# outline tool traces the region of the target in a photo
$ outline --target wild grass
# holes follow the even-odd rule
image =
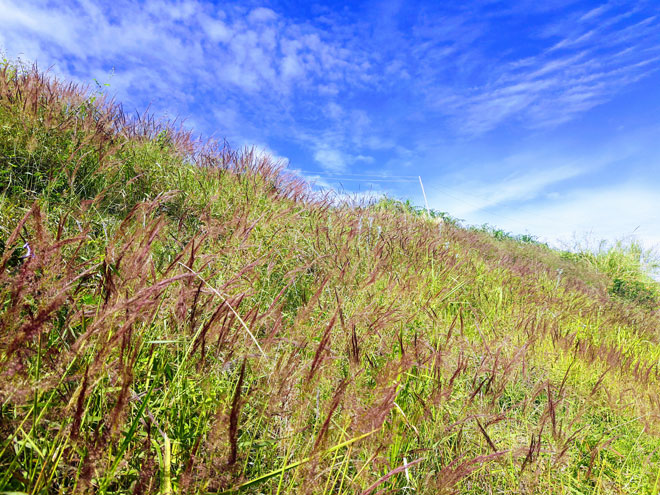
[[[461,228],[392,204],[340,205],[317,195],[266,157],[214,143],[196,143],[190,135],[149,118],[127,119],[120,106],[32,69],[6,64],[0,73],[0,444],[0,492],[21,493],[578,493],[658,493],[660,486],[658,307],[612,294],[613,274],[542,246]]]
[[[638,303],[651,309],[656,308],[660,305],[660,287],[657,280],[660,273],[660,258],[655,250],[643,247],[640,242],[633,239],[623,240],[614,243],[600,242],[595,246],[588,242],[577,243],[572,250],[561,253],[564,258],[586,264],[607,275],[611,281],[609,289],[610,294],[616,297]]]

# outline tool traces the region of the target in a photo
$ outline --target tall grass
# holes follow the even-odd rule
[[[49,493],[659,493],[658,309],[610,293],[607,275],[540,245],[495,238],[387,205],[342,205],[317,195],[264,156],[192,140],[190,135],[149,118],[127,119],[120,106],[31,69],[6,65],[0,73],[0,248],[0,492]]]
[[[602,241],[595,246],[587,241],[578,243],[569,251],[561,254],[564,258],[587,264],[598,271],[607,275],[611,281],[609,288],[610,295],[646,306],[650,309],[657,308],[660,304],[660,285],[658,285],[658,276],[660,276],[660,257],[655,250],[643,247],[640,242],[633,239],[625,239],[610,243]]]

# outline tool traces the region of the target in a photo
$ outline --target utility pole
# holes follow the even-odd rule
[[[422,180],[421,177],[422,176],[418,176],[425,203],[427,214],[430,219],[431,217],[430,211]]]

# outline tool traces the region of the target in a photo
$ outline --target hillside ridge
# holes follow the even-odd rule
[[[660,465],[660,353],[657,285],[642,270],[640,246],[624,246],[599,254],[562,252],[491,229],[472,229],[435,219],[406,203],[388,198],[372,203],[338,203],[313,191],[305,182],[254,150],[233,151],[224,143],[194,141],[191,134],[148,116],[128,118],[116,102],[32,68],[5,62],[0,77],[0,493],[456,493],[658,493]]]

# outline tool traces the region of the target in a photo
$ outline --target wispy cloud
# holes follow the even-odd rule
[[[424,90],[428,100],[437,110],[450,116],[456,128],[465,133],[473,135],[486,132],[505,122],[515,122],[530,128],[553,126],[566,122],[613,97],[632,84],[660,69],[660,17],[641,11],[632,4],[626,8],[605,6],[585,12],[578,10],[568,13],[564,19],[551,22],[543,27],[542,36],[528,39],[529,49],[510,47],[503,51],[483,49],[490,43],[489,38],[493,25],[466,26],[475,42],[460,49],[461,57],[469,60],[468,71],[486,71],[484,76],[471,75],[473,81],[483,79],[483,83],[462,87],[445,84],[436,74],[437,85],[425,84]],[[456,52],[451,45],[438,48],[447,62],[460,71],[462,62],[453,60]],[[425,77],[432,80],[433,72]]]
[[[429,184],[429,195],[432,205],[442,205],[442,209],[450,212],[459,217],[478,217],[480,212],[497,207],[513,204],[519,205],[537,199],[562,182],[583,175],[587,170],[576,165],[562,165],[535,168],[523,172],[517,171],[489,181],[484,178],[451,183],[439,183],[435,181]],[[531,154],[513,157],[516,162],[531,159]],[[494,168],[502,168],[497,164],[490,164]]]
[[[478,136],[508,121],[534,128],[559,125],[602,103],[660,67],[660,19],[652,14],[654,9],[607,4],[591,9],[565,7],[558,16],[541,17],[534,32],[511,21],[536,12],[525,2],[511,3],[509,10],[485,5],[481,11],[470,6],[442,9],[422,6],[406,27],[377,18],[370,24],[332,12],[299,22],[272,7],[217,6],[200,0],[127,2],[100,3],[83,0],[58,5],[38,0],[0,0],[0,44],[11,52],[55,67],[57,72],[89,82],[90,76],[103,79],[115,68],[113,83],[120,99],[138,107],[150,99],[157,110],[174,115],[197,114],[197,122],[222,134],[241,133],[262,141],[275,134],[299,139],[323,165],[336,168],[350,165],[350,160],[338,160],[337,154],[351,154],[350,148],[394,148],[376,99],[391,108],[391,118],[403,112],[403,102],[409,103],[408,115],[434,126],[442,115],[449,120],[449,131]],[[498,31],[507,27],[521,29],[520,46],[499,47]],[[230,119],[240,132],[215,121],[217,112],[242,117]],[[387,4],[388,16],[400,17],[402,4]],[[319,108],[329,116],[325,122],[313,114]],[[417,104],[406,93],[421,97]]]
[[[554,147],[536,145],[533,149],[508,156],[502,159],[486,161],[479,174],[457,173],[443,181],[428,181],[427,192],[432,206],[463,219],[469,224],[489,223],[515,233],[529,232],[557,246],[590,232],[595,238],[611,240],[634,234],[648,246],[658,243],[660,247],[660,197],[657,193],[660,182],[656,172],[660,163],[660,155],[653,147],[660,128],[655,125],[620,136],[606,143],[600,143],[597,151],[575,152]]]
[[[639,183],[631,182],[621,185],[591,189],[579,188],[558,196],[553,200],[536,204],[514,211],[504,209],[495,211],[488,221],[513,232],[519,232],[523,229],[527,229],[556,246],[571,245],[575,239],[587,234],[596,239],[610,241],[627,237],[639,238],[647,247],[660,246],[660,219],[657,214],[660,209],[660,198],[655,190]]]

